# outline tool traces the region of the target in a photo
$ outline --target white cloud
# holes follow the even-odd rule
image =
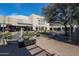
[[[9,14],[12,15],[17,15],[19,13],[11,13],[13,14]]]

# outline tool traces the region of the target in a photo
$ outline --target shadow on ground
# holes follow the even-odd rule
[[[48,33],[50,34],[45,36],[51,39],[52,39],[66,43],[74,45],[79,46],[79,42],[74,42],[73,40],[70,42],[68,42],[69,38],[69,36],[65,36],[64,34],[60,33],[55,33],[54,37],[51,33]],[[73,39],[73,38],[72,37],[72,39]]]
[[[19,48],[17,44],[18,43],[13,43],[15,44],[9,44],[5,46],[0,46],[0,56],[31,56],[31,53],[25,48]]]

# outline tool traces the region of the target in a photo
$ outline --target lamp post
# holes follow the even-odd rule
[[[21,28],[20,35],[21,39],[22,38],[23,32],[23,28]]]
[[[69,42],[73,41],[72,40],[72,24],[71,13],[71,8],[70,10],[71,4],[68,4],[68,16],[70,27],[70,31],[68,43]]]
[[[4,39],[4,35],[5,29],[4,27],[6,26],[5,23],[5,15],[4,17],[2,26],[3,28],[2,32],[3,30],[3,34],[2,38]]]

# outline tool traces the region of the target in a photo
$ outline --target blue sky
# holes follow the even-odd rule
[[[0,3],[0,15],[14,15],[12,14],[21,15],[29,15],[33,13],[40,15],[41,15],[41,9],[43,6],[47,6],[49,4],[45,3]]]

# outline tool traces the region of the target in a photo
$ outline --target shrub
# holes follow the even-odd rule
[[[4,35],[11,35],[11,32],[7,32],[9,33],[4,33]]]
[[[36,43],[36,40],[29,40],[29,38],[25,39],[23,40],[25,41],[23,41],[25,45],[26,46],[31,45]]]
[[[50,35],[50,33],[46,32],[40,32],[40,34],[45,35]]]
[[[4,39],[12,39],[12,36],[11,35],[8,35],[4,36]]]
[[[9,33],[4,33],[4,39],[12,39],[12,37],[11,32],[7,32]]]
[[[34,36],[36,34],[33,32],[27,32],[23,33],[23,36]]]
[[[36,35],[38,38],[40,36],[40,32],[37,32]]]

